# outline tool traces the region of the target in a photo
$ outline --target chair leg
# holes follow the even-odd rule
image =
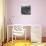
[[[16,41],[16,35],[15,37],[15,43]]]
[[[13,30],[12,32],[12,44],[13,42]]]
[[[26,41],[26,30],[25,32],[25,43]]]

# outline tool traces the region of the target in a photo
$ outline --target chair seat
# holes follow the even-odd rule
[[[24,35],[24,31],[13,31],[13,35],[20,36]]]

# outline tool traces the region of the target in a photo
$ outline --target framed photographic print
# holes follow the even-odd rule
[[[31,6],[22,6],[21,9],[21,14],[24,15],[31,15]]]

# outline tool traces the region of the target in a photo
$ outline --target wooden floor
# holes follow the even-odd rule
[[[46,42],[46,37],[42,37],[42,42]]]

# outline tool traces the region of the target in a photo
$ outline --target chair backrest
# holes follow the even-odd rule
[[[17,36],[21,36],[24,35],[24,31],[25,32],[23,28],[24,27],[20,25],[16,25],[14,26],[12,32],[13,30],[12,34],[13,32],[13,35]]]

